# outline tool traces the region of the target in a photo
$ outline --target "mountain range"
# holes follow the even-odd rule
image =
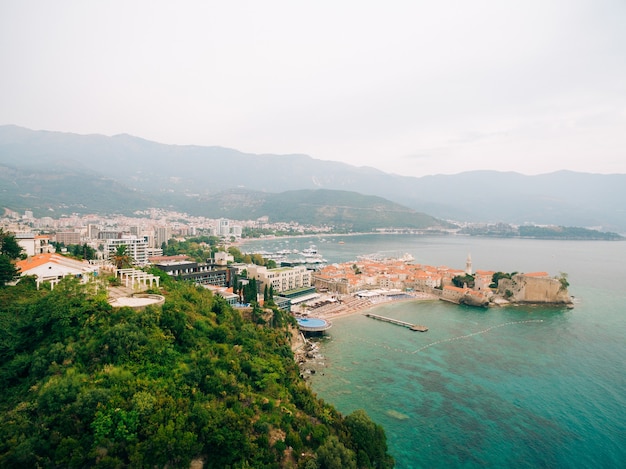
[[[391,174],[372,168],[319,160],[302,154],[285,155],[251,154],[216,146],[186,146],[161,144],[125,134],[116,136],[88,135],[33,130],[8,125],[0,127],[0,205],[14,209],[61,210],[121,213],[158,205],[213,217],[216,212],[232,218],[249,214],[248,218],[270,214],[264,212],[282,203],[281,213],[303,216],[319,221],[328,220],[322,213],[334,212],[334,220],[343,220],[339,207],[344,206],[343,215],[357,221],[367,205],[369,213],[395,214],[412,226],[420,227],[434,223],[432,218],[468,222],[500,222],[516,224],[528,223],[591,227],[605,231],[626,232],[626,213],[622,204],[626,197],[626,174],[605,175],[564,171],[534,176],[511,172],[475,171],[457,174],[414,177]],[[392,223],[398,220],[382,218],[380,223]],[[294,201],[294,206],[288,208],[284,201]],[[308,211],[303,209],[304,200],[309,204]],[[310,209],[316,204],[315,217]]]

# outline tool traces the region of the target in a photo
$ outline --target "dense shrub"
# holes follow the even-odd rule
[[[391,458],[387,455],[384,434],[363,412],[344,419],[335,409],[317,399],[301,379],[290,349],[284,312],[274,311],[272,324],[260,324],[244,319],[240,313],[206,290],[184,283],[166,282],[166,304],[138,312],[129,308],[113,309],[102,294],[95,294],[74,279],[66,279],[51,290],[36,290],[32,282],[0,290],[0,438],[0,467],[188,467],[193,458],[203,458],[206,467],[283,467],[291,465],[331,467],[338,462],[346,467],[379,467],[390,467]]]

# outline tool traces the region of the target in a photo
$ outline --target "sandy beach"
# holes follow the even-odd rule
[[[340,298],[335,298],[329,295],[323,297],[318,300],[319,307],[305,307],[307,317],[314,317],[324,319],[330,322],[335,319],[363,313],[367,310],[384,303],[392,303],[415,301],[428,301],[439,300],[436,296],[421,292],[413,292],[400,296],[377,296],[370,298],[360,298],[349,295],[345,295]],[[306,380],[313,374],[324,371],[325,365],[324,357],[320,354],[318,344],[314,341],[307,340],[301,332],[295,330],[292,339],[292,349],[294,353],[294,357],[300,368],[302,377]]]
[[[400,298],[392,296],[379,296],[371,298],[358,298],[353,296],[347,295],[337,299],[329,297],[320,301],[322,305],[318,307],[306,308],[306,315],[310,317],[318,317],[330,321],[335,319],[352,315],[357,313],[361,313],[380,304],[395,302],[420,301],[426,301],[439,300],[436,296],[427,293],[419,292],[410,292]]]

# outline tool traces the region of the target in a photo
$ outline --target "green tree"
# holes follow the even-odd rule
[[[502,272],[498,271],[500,272],[495,272],[492,276],[492,283],[490,284],[490,288],[497,288],[499,280],[504,278],[505,279],[509,279],[511,278],[511,274]]]
[[[351,434],[357,456],[358,467],[392,468],[394,465],[394,459],[386,452],[388,451],[385,432],[381,426],[373,422],[364,410],[358,409],[345,418],[345,424]]]
[[[11,259],[26,258],[23,255],[23,248],[19,244],[13,234],[6,232],[0,227],[0,254],[6,255]]]
[[[256,253],[255,253],[251,255],[251,257],[252,263],[256,265],[264,266],[266,261],[265,260],[260,254]]]
[[[69,245],[67,248],[69,253],[73,256],[80,259],[89,260],[96,259],[96,251],[85,243],[82,245]]]
[[[248,282],[243,288],[243,298],[244,302],[248,303],[257,302],[257,297],[258,291],[257,282],[255,278],[251,278]]]
[[[285,467],[357,467],[386,467],[376,462],[385,438],[367,418],[356,415],[346,421],[335,409],[317,399],[301,377],[291,349],[287,324],[293,325],[293,316],[276,309],[271,325],[262,320],[268,313],[256,304],[250,317],[244,316],[221,298],[188,282],[179,282],[153,269],[163,279],[165,304],[140,311],[112,307],[106,300],[71,276],[61,281],[53,290],[37,288],[29,278],[13,288],[0,289],[0,417],[0,467],[189,467],[192,459],[204,456],[206,468]],[[362,440],[371,437],[376,440],[374,448],[365,449]],[[281,432],[286,436],[270,444],[269,435]]]
[[[0,287],[5,285],[20,276],[15,264],[15,260],[23,257],[23,249],[18,243],[14,235],[7,232],[0,228]]]
[[[355,453],[344,445],[336,436],[332,435],[318,448],[317,455],[320,469],[357,469]]]
[[[12,281],[19,276],[17,269],[14,263],[8,256],[4,255],[0,255],[0,287],[4,286],[8,283]]]
[[[474,276],[467,274],[463,275],[458,275],[452,278],[452,283],[457,287],[462,288],[466,285],[470,288],[474,288],[475,281]]]
[[[117,269],[121,269],[132,265],[133,261],[132,257],[128,254],[127,250],[128,246],[124,244],[118,246],[112,260]]]
[[[238,263],[243,261],[243,255],[241,251],[236,247],[234,246],[230,246],[227,252],[234,257],[234,262]]]

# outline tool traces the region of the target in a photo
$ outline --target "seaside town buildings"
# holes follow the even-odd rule
[[[222,287],[232,287],[232,282],[237,268],[225,265],[220,265],[214,262],[204,263],[200,263],[184,259],[172,259],[165,258],[154,262],[155,266],[173,277],[194,282],[203,285],[212,285]]]
[[[59,256],[41,257],[55,252],[54,244],[85,244],[94,249],[100,257],[99,263],[109,262],[119,246],[125,245],[127,252],[138,267],[152,263],[171,275],[223,289],[230,287],[234,276],[247,269],[248,278],[256,278],[261,290],[266,285],[294,303],[313,296],[314,290],[339,295],[354,295],[361,291],[378,289],[428,292],[450,302],[485,305],[494,294],[491,284],[494,271],[473,270],[471,255],[467,257],[464,270],[413,264],[405,259],[382,259],[362,258],[352,262],[328,265],[314,272],[303,266],[273,269],[252,265],[234,265],[226,252],[219,253],[206,263],[197,263],[184,259],[155,259],[162,254],[161,246],[172,238],[193,235],[208,235],[221,236],[226,242],[240,237],[244,226],[257,227],[270,226],[266,220],[233,223],[225,219],[214,220],[161,210],[153,209],[132,217],[118,216],[107,218],[94,215],[75,215],[54,219],[50,217],[35,218],[28,210],[22,215],[8,210],[0,220],[0,227],[13,233],[29,259],[20,265],[23,274],[35,274],[38,281],[57,280],[66,274],[89,278],[87,274],[95,272],[94,263],[71,264]],[[501,285],[496,294],[517,302],[568,302],[567,290],[544,272],[517,276]],[[453,277],[472,275],[474,285],[455,286],[452,281]],[[329,227],[322,227],[320,232],[326,232]],[[284,223],[274,229],[286,228]],[[290,229],[303,229],[291,225]]]
[[[35,275],[38,279],[57,280],[66,275],[76,275],[97,270],[96,266],[111,260],[121,245],[126,246],[126,254],[130,256],[134,265],[140,267],[147,265],[151,258],[162,255],[162,245],[172,238],[198,234],[214,236],[218,233],[225,237],[240,237],[242,232],[240,224],[224,220],[214,220],[201,217],[192,217],[180,213],[154,209],[149,211],[138,213],[136,217],[118,216],[104,217],[96,215],[74,215],[55,218],[50,217],[34,218],[32,211],[27,211],[22,215],[13,211],[5,210],[4,216],[0,218],[0,227],[14,234],[18,243],[22,248],[27,260],[19,264],[23,275]],[[44,258],[40,255],[55,253],[57,246],[86,245],[95,251],[98,261],[90,263],[73,260],[58,254]],[[219,254],[215,260],[215,266],[197,267],[197,270],[213,270],[209,280],[221,285],[225,284],[224,267],[229,260],[224,252],[221,258]],[[207,281],[207,273],[201,273],[201,280]],[[218,280],[215,274],[217,270],[221,270]]]
[[[54,283],[67,275],[87,277],[86,273],[95,273],[101,265],[109,264],[120,246],[126,246],[126,253],[138,268],[152,263],[171,275],[196,282],[203,285],[222,289],[230,287],[234,276],[249,266],[235,266],[231,255],[225,252],[219,252],[206,263],[193,262],[188,259],[163,258],[161,246],[173,238],[200,235],[221,237],[227,242],[240,238],[245,226],[268,229],[285,230],[305,230],[300,225],[283,223],[271,225],[266,218],[253,221],[234,222],[226,219],[210,219],[156,209],[138,213],[136,217],[119,216],[103,217],[96,215],[74,215],[55,218],[50,217],[34,218],[32,211],[26,211],[24,215],[8,210],[0,220],[0,227],[14,234],[28,259],[19,265],[23,275],[34,275],[39,283],[46,281]],[[282,269],[280,274],[271,271],[268,275],[276,278],[273,284],[276,292],[310,285],[310,272],[302,268]],[[98,260],[90,262],[74,260],[55,253],[56,247],[84,244],[95,250]],[[260,282],[267,281],[264,273],[259,272]],[[44,253],[52,256],[42,257]]]
[[[514,275],[511,279],[501,279],[496,289],[490,288],[495,271],[477,270],[473,273],[469,256],[465,270],[452,269],[444,266],[435,267],[426,265],[412,264],[397,259],[377,260],[362,260],[340,264],[332,264],[314,273],[312,283],[320,291],[325,291],[332,294],[345,295],[368,296],[368,291],[379,289],[407,291],[416,291],[428,293],[442,300],[474,306],[486,306],[492,301],[503,304],[507,302],[542,304],[546,303],[571,305],[571,299],[566,288],[560,279],[552,278],[545,272],[537,272]],[[453,278],[471,275],[473,279],[473,285],[454,286]]]
[[[52,251],[52,244],[60,244],[65,246],[86,244],[96,250],[103,259],[107,259],[111,253],[115,251],[120,244],[127,244],[134,253],[133,257],[138,265],[145,264],[146,259],[159,254],[158,250],[172,238],[200,235],[217,236],[229,240],[241,238],[244,226],[259,226],[257,221],[239,222],[223,219],[216,220],[203,217],[194,217],[176,212],[154,209],[138,213],[134,217],[118,215],[107,217],[95,215],[75,215],[56,218],[47,217],[35,218],[29,210],[23,215],[6,209],[4,216],[0,218],[0,227],[15,234],[27,255]]]
[[[380,288],[407,290],[419,290],[434,289],[451,282],[452,277],[463,274],[462,271],[454,270],[444,267],[423,266],[418,264],[409,264],[404,261],[396,259],[386,260],[361,260],[354,262],[328,265],[313,274],[313,283],[319,290],[342,294],[351,294],[361,290]]]
[[[274,292],[279,293],[310,287],[311,286],[312,272],[304,266],[286,267],[271,269],[261,266],[251,265],[247,267],[248,278],[255,278],[260,284],[262,289],[266,285],[273,287]]]
[[[445,266],[436,267],[409,263],[401,259],[385,259],[381,260],[367,259],[361,259],[357,261],[330,265],[323,268],[313,274],[313,284],[318,290],[341,295],[352,295],[364,291],[378,289],[427,292],[445,300],[457,303],[466,303],[476,305],[486,304],[493,293],[488,287],[494,272],[482,271],[473,278],[480,277],[480,283],[482,290],[466,287],[457,287],[453,285],[452,279],[458,276],[471,275],[471,261],[469,257],[465,270],[452,269]]]

